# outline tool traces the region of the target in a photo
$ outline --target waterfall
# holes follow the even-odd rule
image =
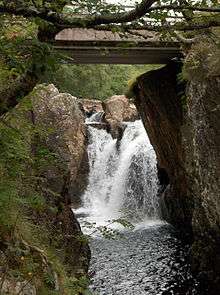
[[[157,183],[156,156],[142,123],[139,119],[138,121],[125,123],[126,127],[120,145],[116,144],[117,140],[112,138],[110,134],[105,131],[88,126],[89,132],[89,138],[90,142],[88,148],[89,162],[90,166],[89,183],[86,191],[83,197],[83,209],[89,216],[89,220],[98,223],[128,215],[132,221],[140,221],[147,218],[151,220],[158,218]]]
[[[184,246],[177,238],[175,231],[171,226],[162,222],[158,217],[158,202],[157,195],[158,185],[155,153],[150,143],[141,121],[125,123],[126,127],[120,142],[115,139],[101,127],[102,123],[99,116],[94,115],[87,120],[90,140],[88,149],[90,169],[89,184],[83,198],[83,207],[76,212],[84,233],[91,237],[90,242],[92,257],[90,266],[91,278],[90,290],[96,294],[105,295],[119,294],[123,295],[146,294],[156,295],[163,294],[203,294],[198,287],[198,282],[193,278],[186,257],[189,248]],[[132,231],[119,225],[110,221],[124,216],[136,227]],[[94,128],[94,119],[96,124],[100,124],[99,128]],[[103,237],[113,237],[118,239],[104,239]],[[105,235],[110,231],[112,235]]]
[[[92,123],[101,122],[102,118],[103,118],[104,112],[102,111],[98,112],[97,112],[93,114],[88,118],[86,120],[87,123],[92,122]]]

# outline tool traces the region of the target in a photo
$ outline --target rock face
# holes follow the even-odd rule
[[[82,294],[82,286],[77,285],[78,279],[87,274],[90,257],[90,252],[87,240],[83,238],[80,226],[72,210],[72,204],[77,204],[79,198],[87,183],[88,170],[87,147],[87,138],[83,115],[79,108],[76,98],[68,94],[61,93],[52,85],[39,85],[25,98],[18,104],[16,108],[4,118],[4,124],[0,124],[0,134],[7,134],[6,141],[6,149],[9,141],[10,159],[1,165],[1,173],[3,169],[5,177],[1,174],[1,187],[9,179],[16,191],[16,198],[11,201],[16,211],[22,216],[21,221],[16,219],[16,229],[13,234],[6,234],[1,227],[0,256],[0,279],[4,277],[3,289],[6,293],[9,289],[11,294],[39,294],[54,292],[58,294],[69,294],[70,290],[76,294]],[[10,220],[11,216],[11,206],[8,205],[6,217]],[[4,267],[10,271],[9,275],[1,272]],[[14,278],[12,274],[14,270],[20,275]],[[5,257],[11,258],[5,262]],[[13,168],[14,174],[10,173]]]
[[[122,123],[124,121],[133,121],[137,119],[138,117],[137,111],[135,106],[129,102],[129,100],[123,95],[115,95],[117,96],[113,96],[102,103],[103,107],[105,113],[104,120],[109,126],[110,131],[114,139],[115,138],[121,138],[124,129]]]
[[[87,116],[88,114],[88,116],[93,114],[97,112],[101,112],[103,111],[102,102],[99,100],[85,99],[81,99],[80,101],[81,107],[85,113]]]
[[[158,163],[159,177],[163,194],[163,201],[162,207],[164,207],[163,213],[168,221],[176,224],[180,227],[191,227],[191,204],[192,200],[187,190],[187,175],[184,163],[184,148],[182,144],[181,126],[183,125],[183,109],[181,103],[180,95],[177,94],[181,92],[182,85],[177,85],[177,75],[181,69],[181,65],[171,64],[161,69],[149,72],[139,77],[134,90],[136,94],[136,105],[149,136],[151,142],[157,155]]]
[[[80,202],[80,196],[86,187],[87,183],[88,170],[89,170],[87,150],[87,138],[83,115],[78,105],[77,99],[69,94],[65,93],[60,93],[53,85],[43,86],[40,85],[35,88],[36,97],[32,100],[34,124],[37,124],[44,128],[50,129],[49,135],[46,141],[47,146],[59,155],[59,161],[61,165],[61,169],[56,165],[49,168],[46,172],[45,176],[52,189],[58,193],[61,193],[63,186],[64,178],[68,178],[68,185],[66,195],[68,195],[69,201],[74,205]],[[68,171],[63,172],[63,168]]]
[[[188,103],[188,114],[190,123],[191,133],[193,136],[190,147],[190,154],[192,160],[187,167],[190,173],[190,178],[195,202],[192,220],[192,225],[195,238],[196,238],[192,248],[192,252],[194,260],[193,263],[195,270],[199,269],[203,273],[208,271],[208,276],[211,281],[214,277],[217,290],[214,294],[220,294],[220,72],[219,76],[215,76],[207,78],[201,81],[195,79],[190,82],[187,89]]]
[[[208,294],[219,294],[220,290],[220,200],[219,196],[220,188],[220,157],[219,153],[220,133],[220,72],[206,75],[203,68],[203,75],[193,74],[186,86],[184,96],[184,82],[178,82],[178,75],[181,71],[181,65],[172,63],[160,69],[149,72],[139,77],[134,87],[137,108],[142,118],[152,144],[155,149],[158,160],[158,172],[161,185],[161,203],[163,217],[170,222],[192,236],[193,240],[191,251],[192,257],[192,264],[194,271],[212,285]],[[200,63],[207,62],[207,56],[200,59]]]
[[[84,190],[87,184],[88,168],[87,142],[86,129],[84,122],[84,118],[78,106],[77,99],[69,94],[61,93],[52,85],[45,86],[39,85],[34,90],[32,100],[32,112],[33,123],[47,132],[47,138],[42,140],[41,144],[50,149],[51,152],[55,154],[58,160],[49,164],[42,172],[45,180],[41,185],[50,193],[46,193],[47,197],[51,200],[52,197],[50,191],[54,194],[60,195],[57,206],[59,206],[59,201],[64,206],[57,216],[57,227],[54,233],[55,235],[59,233],[63,235],[63,242],[65,245],[65,263],[70,264],[73,274],[83,274],[88,270],[89,252],[87,245],[82,245],[77,239],[77,235],[81,235],[80,227],[71,209],[72,205],[77,205],[80,199],[80,195]]]

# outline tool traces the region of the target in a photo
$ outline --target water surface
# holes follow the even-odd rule
[[[92,258],[90,271],[92,275],[92,282],[91,289],[95,294],[104,295],[161,295],[169,295],[173,294],[178,295],[200,295],[204,294],[191,273],[189,264],[187,260],[189,247],[181,242],[178,238],[174,229],[170,225],[164,224],[159,225],[155,225],[130,232],[124,232],[121,239],[113,240],[108,240],[100,238],[96,238],[91,242]]]

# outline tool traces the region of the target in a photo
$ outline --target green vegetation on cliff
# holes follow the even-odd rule
[[[46,69],[54,70],[55,64],[55,56],[50,46],[45,43],[39,41],[38,36],[38,27],[36,23],[32,21],[29,21],[22,17],[0,15],[0,115],[6,112],[17,104],[21,98],[28,94],[35,86]]]
[[[83,270],[76,275],[75,265],[69,266],[66,260],[72,257],[67,244],[71,243],[71,247],[83,248],[83,243],[77,236],[77,232],[73,232],[74,220],[72,220],[71,211],[66,206],[64,197],[49,188],[45,174],[54,167],[61,173],[65,173],[65,169],[58,156],[47,144],[47,140],[54,132],[53,128],[35,122],[35,113],[31,102],[33,97],[37,99],[39,94],[35,91],[27,97],[24,98],[14,110],[0,119],[0,245],[0,295],[9,290],[11,294],[33,294],[36,289],[38,295],[63,294],[69,295],[84,294],[89,280],[83,275]],[[66,236],[68,232],[63,230],[68,226],[71,228],[69,234],[74,235],[69,242]]]

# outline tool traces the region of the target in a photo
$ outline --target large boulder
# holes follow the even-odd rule
[[[66,194],[74,207],[80,202],[80,196],[86,188],[89,168],[87,150],[87,138],[86,127],[84,123],[84,117],[79,107],[77,99],[71,95],[66,93],[60,93],[53,84],[46,86],[39,85],[34,90],[35,96],[32,100],[34,123],[38,125],[43,129],[48,129],[49,133],[45,144],[58,155],[61,166],[55,165],[50,165],[45,173],[45,176],[51,188],[58,193],[62,193],[63,184],[65,179],[68,178],[68,185]]]
[[[72,204],[77,205],[79,198],[87,183],[88,169],[88,161],[86,149],[87,145],[87,138],[83,115],[78,106],[77,99],[69,94],[61,93],[52,85],[38,85],[29,95],[20,101],[16,108],[5,116],[0,123],[0,138],[4,136],[0,143],[4,145],[0,152],[5,158],[1,160],[0,167],[1,180],[0,189],[5,189],[10,198],[1,199],[1,219],[4,211],[5,226],[1,221],[0,232],[0,276],[4,281],[2,286],[5,293],[10,289],[10,294],[35,294],[56,292],[58,294],[65,294],[74,290],[75,294],[82,294],[82,287],[78,281],[82,276],[84,281],[88,270],[90,255],[88,242],[82,234],[80,226],[72,210]]]
[[[100,112],[103,112],[102,102],[101,100],[89,99],[80,99],[80,102],[81,108],[83,111],[87,116],[91,116],[92,114]]]
[[[180,79],[182,71],[181,64],[173,62],[160,69],[146,73],[139,77],[133,88],[136,97],[135,102],[138,110],[142,118],[152,144],[156,152],[158,161],[158,172],[161,185],[160,193],[162,206],[162,213],[165,219],[181,229],[185,233],[192,235],[192,265],[195,272],[203,281],[211,285],[207,294],[220,294],[220,203],[219,199],[220,185],[220,159],[219,155],[220,129],[220,82],[219,61],[218,57],[220,53],[216,47],[208,44],[197,44],[189,53],[186,60],[189,70],[187,85]],[[183,70],[187,71],[186,64]]]
[[[138,118],[138,114],[136,108],[134,104],[129,102],[128,98],[127,98],[123,95],[115,95],[108,99],[103,102],[103,109],[105,113],[104,120],[109,126],[110,131],[113,137],[114,138],[118,138],[119,140],[122,136],[124,128],[123,123],[125,121],[134,121]]]
[[[86,128],[83,115],[78,105],[77,99],[71,95],[66,93],[60,93],[52,84],[47,86],[39,85],[35,88],[31,96],[32,102],[32,112],[33,124],[48,134],[41,139],[37,139],[36,146],[40,145],[49,149],[51,153],[55,155],[57,161],[51,161],[47,166],[42,169],[41,174],[45,180],[40,185],[46,193],[46,197],[53,203],[54,195],[58,195],[58,206],[62,205],[62,209],[57,216],[57,227],[54,233],[55,235],[59,233],[63,236],[60,246],[64,243],[65,247],[65,263],[70,264],[73,274],[85,274],[88,268],[89,254],[89,250],[86,244],[82,245],[77,236],[81,235],[81,230],[79,224],[72,211],[71,207],[77,207],[80,201],[80,196],[86,188],[89,169],[87,150],[87,139]]]
[[[102,103],[105,114],[105,117],[106,121],[117,121],[121,122],[126,121],[133,121],[137,119],[138,118],[138,114],[136,108],[134,104],[129,102],[129,100],[126,96],[122,95],[116,95],[106,100]]]

